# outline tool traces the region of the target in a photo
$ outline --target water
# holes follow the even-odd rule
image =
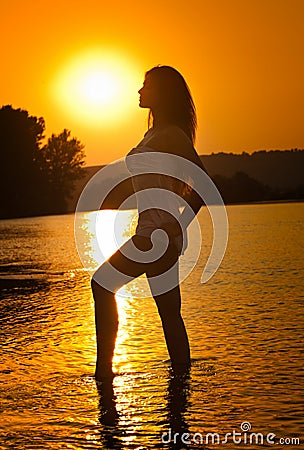
[[[198,264],[182,285],[183,313],[190,340],[193,362],[190,378],[180,379],[171,376],[159,318],[152,298],[133,298],[131,289],[124,289],[117,297],[120,316],[120,326],[115,355],[115,370],[118,374],[111,385],[98,390],[93,377],[95,358],[94,312],[89,279],[80,262],[73,242],[73,215],[19,219],[0,222],[1,236],[1,319],[0,396],[1,402],[0,449],[134,449],[167,448],[260,448],[258,444],[246,445],[246,422],[251,423],[251,432],[262,433],[265,446],[273,446],[265,441],[267,433],[274,433],[277,438],[286,438],[290,448],[304,448],[303,434],[303,259],[304,203],[228,206],[230,229],[228,249],[219,271],[206,285],[200,284],[200,277],[211,246],[211,226],[207,211],[201,211],[198,216],[203,228],[203,249]],[[189,432],[184,438],[188,445],[174,446],[173,432]],[[221,444],[216,446],[204,440],[208,432],[220,434]],[[239,445],[227,437],[228,443],[224,444],[224,434],[238,432]],[[300,445],[291,445],[294,436],[302,439]],[[283,448],[283,443],[276,443],[276,449]]]

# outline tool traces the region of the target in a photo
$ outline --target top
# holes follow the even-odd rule
[[[136,230],[136,234],[150,237],[154,231],[161,228],[165,223],[170,229],[170,222],[173,226],[180,219],[181,213],[181,208],[186,205],[184,199],[176,193],[174,175],[178,178],[183,179],[182,169],[179,158],[174,156],[176,153],[189,159],[189,150],[196,152],[193,148],[192,143],[186,134],[179,127],[172,125],[164,127],[151,128],[145,135],[143,140],[134,148],[129,152],[126,158],[126,165],[132,176],[132,182],[136,196],[139,215],[138,224]],[[173,237],[171,241],[176,247],[179,254],[182,254],[187,247],[187,237],[186,230],[183,230],[183,234]],[[159,234],[156,239],[166,239],[166,236]]]

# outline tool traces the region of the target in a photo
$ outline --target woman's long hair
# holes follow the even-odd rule
[[[156,87],[159,93],[161,104],[162,112],[169,123],[179,126],[187,135],[194,144],[197,124],[196,109],[188,85],[180,73],[172,67],[163,65],[154,67],[145,73]],[[153,122],[153,115],[151,110],[149,110],[148,124],[149,128]]]

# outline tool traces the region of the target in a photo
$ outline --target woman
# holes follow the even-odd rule
[[[176,173],[182,173],[184,169],[180,162],[186,160],[205,170],[193,146],[195,138],[196,124],[195,107],[188,87],[184,79],[178,71],[168,66],[157,66],[147,72],[142,88],[138,91],[140,96],[139,107],[149,109],[149,128],[142,141],[127,155],[126,163],[131,175],[135,193],[137,197],[139,216],[136,234],[128,241],[97,270],[92,279],[92,287],[95,303],[95,314],[97,341],[97,360],[95,378],[99,380],[113,376],[112,362],[118,326],[118,319],[115,292],[128,281],[146,273],[149,284],[159,312],[173,372],[190,366],[190,352],[188,339],[181,313],[181,300],[178,276],[178,260],[186,246],[185,230],[204,202],[183,180],[185,175],[191,177],[190,173],[176,178],[172,176],[172,164],[176,166]],[[180,214],[178,199],[186,199],[189,206]]]

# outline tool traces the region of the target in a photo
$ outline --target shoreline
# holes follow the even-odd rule
[[[303,203],[304,199],[287,199],[283,200],[263,200],[259,201],[227,203],[226,202],[225,207],[229,206],[248,205],[265,205],[274,204]],[[41,215],[25,216],[20,216],[4,218],[0,218],[0,222],[5,221],[23,219],[28,219],[44,217],[49,217],[69,215],[74,215],[76,211],[69,211],[62,213],[57,213]],[[119,211],[119,209],[115,208],[104,208],[99,211],[108,210],[115,210]],[[130,209],[122,209],[121,211],[126,211],[136,209],[134,208]],[[93,211],[82,211],[87,213]],[[201,206],[205,207],[206,205]]]

